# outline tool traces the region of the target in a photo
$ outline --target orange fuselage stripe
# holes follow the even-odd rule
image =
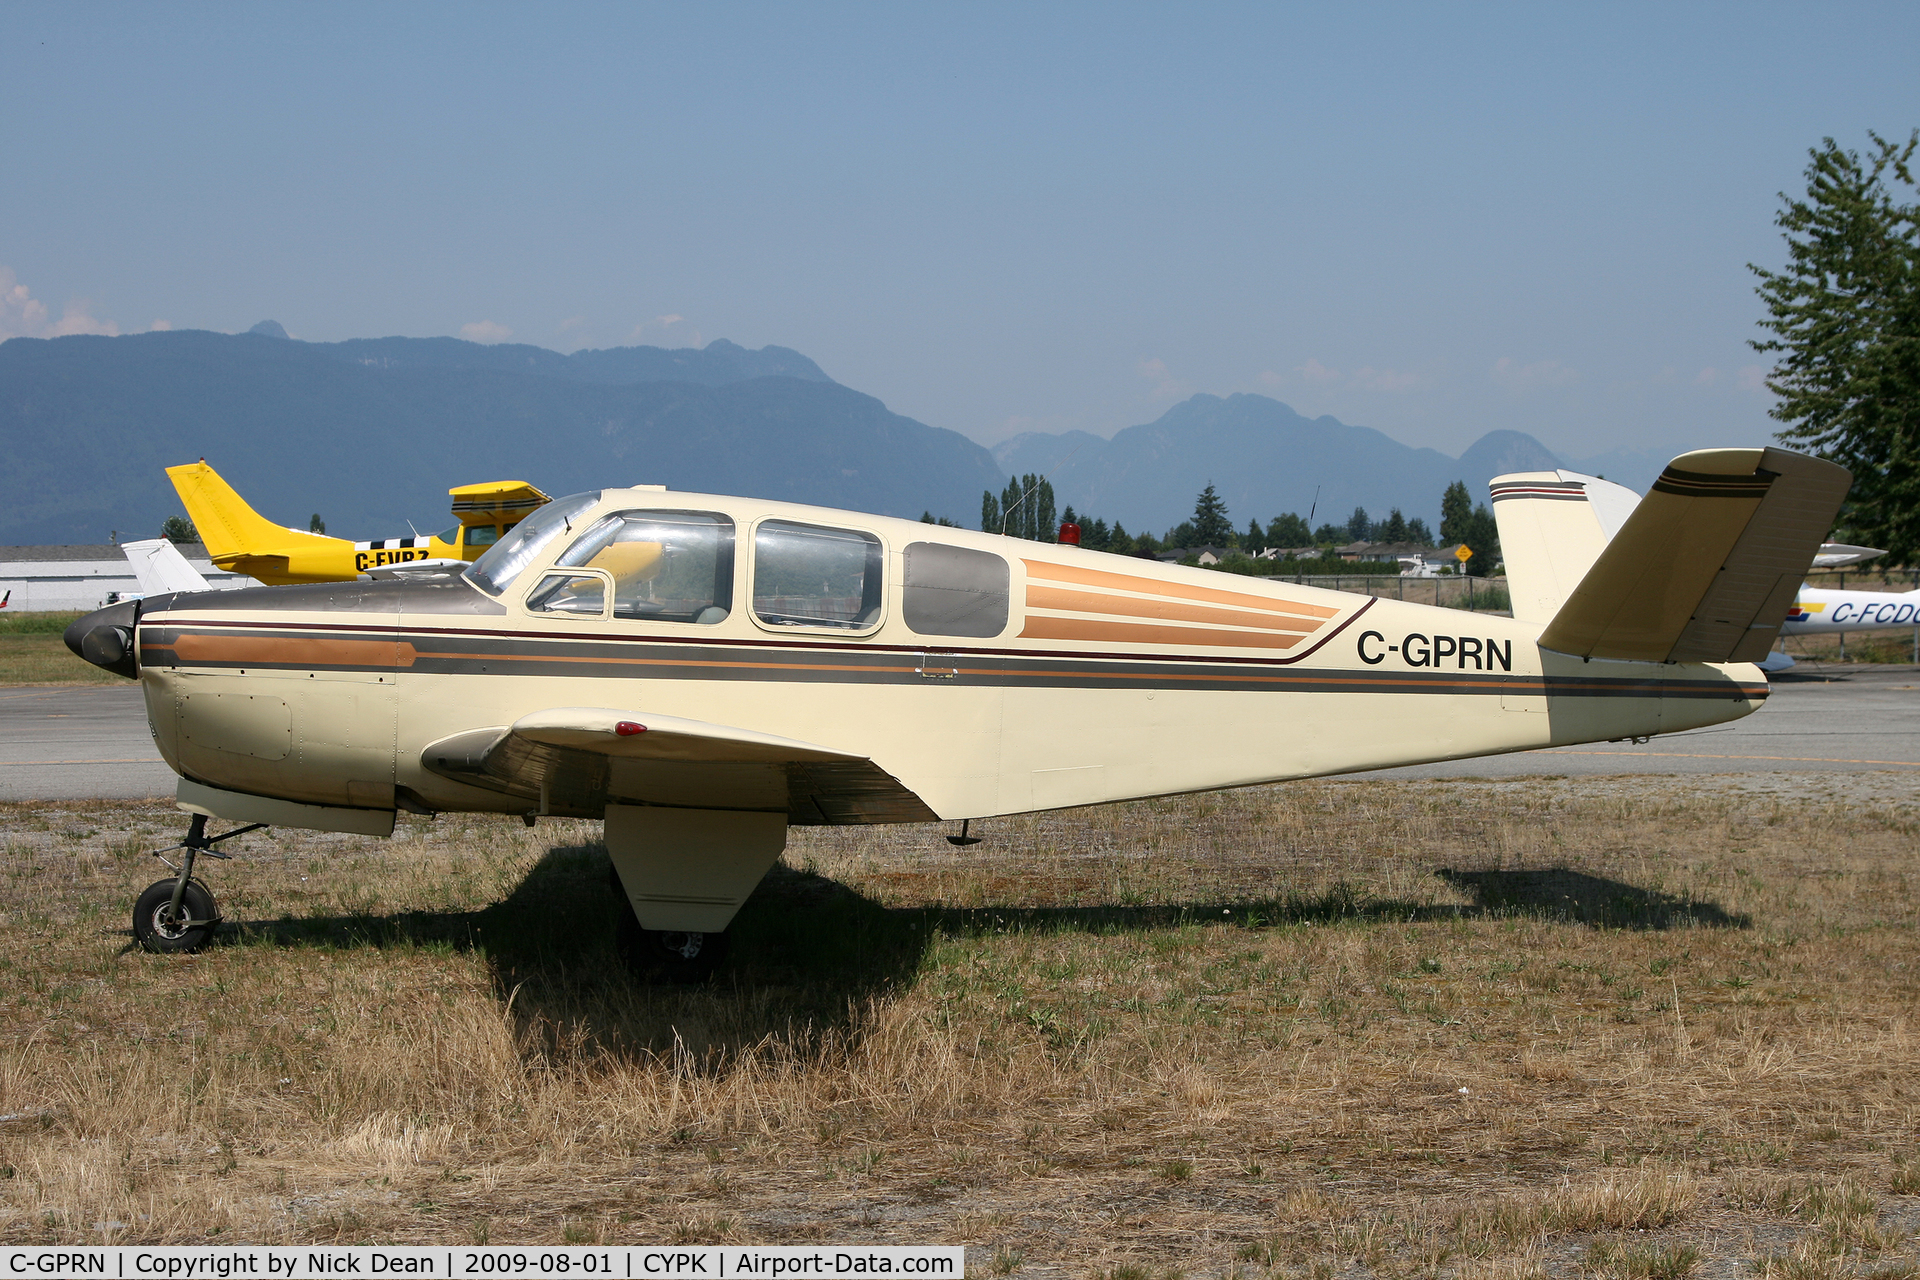
[[[1281,598],[1267,597],[1143,578],[1096,569],[1022,559],[1030,577],[1103,588],[1186,599],[1320,619],[1330,618],[1341,612],[1338,608],[1314,605]]]
[[[1043,609],[1182,622],[1209,623],[1305,633],[1317,632],[1324,624],[1322,620],[1184,604],[1165,599],[1144,599],[1034,585],[1027,587],[1026,604],[1029,609]]]

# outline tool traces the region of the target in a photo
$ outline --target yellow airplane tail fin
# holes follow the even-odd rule
[[[1851,472],[1825,460],[1771,447],[1696,451],[1674,459],[1599,554],[1540,635],[1541,647],[1578,656],[1660,662],[1757,662],[1767,654],[1852,481]]]
[[[1601,478],[1562,470],[1506,474],[1494,478],[1489,485],[1514,618],[1544,625],[1552,619],[1641,500],[1636,492]]]
[[[224,479],[205,461],[167,468],[168,475],[212,560],[218,562],[244,556],[285,555],[291,550],[337,545],[338,540],[279,526],[256,513]]]

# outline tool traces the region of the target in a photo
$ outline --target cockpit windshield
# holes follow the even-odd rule
[[[558,535],[573,532],[574,518],[597,504],[603,496],[599,490],[562,498],[550,502],[522,521],[473,563],[464,576],[482,590],[493,596],[499,596]]]

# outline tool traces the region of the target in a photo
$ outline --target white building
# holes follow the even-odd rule
[[[0,546],[0,595],[6,595],[8,613],[35,611],[89,611],[141,591],[132,567],[120,545],[105,544],[69,546]],[[214,589],[259,585],[245,575],[217,569],[209,561],[203,545],[182,543],[178,549]]]

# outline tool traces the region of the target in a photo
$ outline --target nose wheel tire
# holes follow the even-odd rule
[[[706,981],[724,960],[728,947],[728,936],[722,932],[665,931],[643,929],[629,911],[620,921],[616,935],[616,943],[621,956],[636,974],[650,981],[678,984],[698,984]]]
[[[136,941],[149,952],[167,954],[199,951],[211,941],[220,920],[213,895],[198,881],[189,881],[182,892],[178,912],[172,906],[177,879],[169,878],[152,883],[139,897],[133,910],[133,930]]]

